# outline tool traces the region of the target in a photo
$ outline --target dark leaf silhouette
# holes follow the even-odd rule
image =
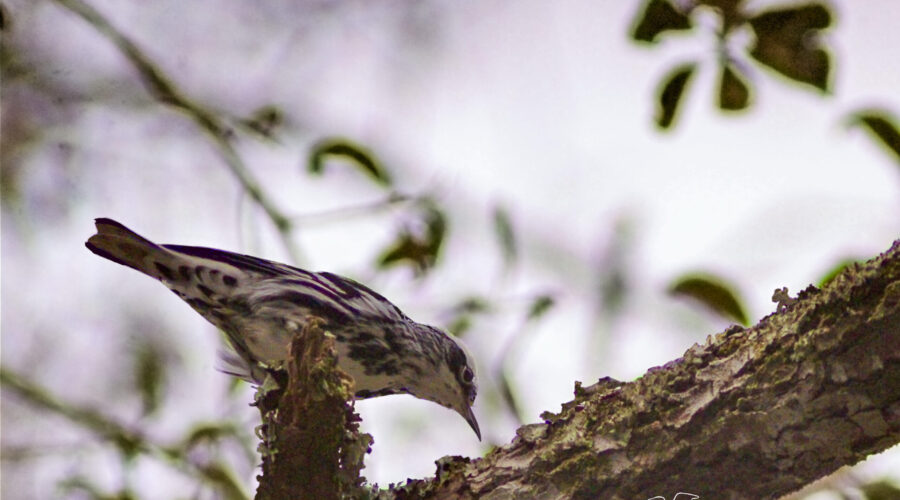
[[[860,486],[866,500],[900,500],[900,487],[888,480],[884,479]]]
[[[554,296],[545,294],[544,295],[540,295],[534,298],[529,308],[527,316],[528,320],[534,320],[538,319],[551,309],[555,304]]]
[[[451,308],[451,318],[447,323],[447,330],[457,336],[462,336],[470,329],[474,322],[476,316],[491,312],[491,305],[485,298],[475,295],[464,298]]]
[[[497,237],[504,260],[508,266],[516,261],[518,254],[518,247],[517,240],[509,212],[502,207],[494,207],[493,216],[493,221],[494,231]]]
[[[308,172],[315,174],[323,174],[327,160],[334,158],[341,158],[349,161],[372,179],[378,184],[386,187],[391,185],[390,177],[382,165],[377,161],[372,153],[365,147],[343,138],[333,138],[320,141],[313,147],[308,164]]]
[[[658,107],[656,119],[657,125],[663,129],[668,129],[673,123],[678,111],[684,91],[689,81],[696,69],[696,63],[689,63],[677,67],[663,80],[663,84],[659,96]]]
[[[720,278],[704,274],[690,274],[677,279],[671,286],[669,291],[672,295],[689,297],[698,301],[716,314],[735,321],[743,325],[748,325],[747,315],[733,287]]]
[[[794,7],[765,11],[751,18],[749,22],[756,36],[756,41],[750,52],[754,59],[789,78],[815,87],[823,91],[827,91],[830,71],[830,60],[828,52],[821,47],[817,32],[830,26],[832,21],[830,10],[820,4],[808,4]]]
[[[412,266],[418,276],[428,271],[435,264],[446,234],[446,217],[439,209],[429,202],[424,210],[422,217],[423,230],[415,231],[409,227],[403,228],[395,241],[388,249],[384,251],[378,261],[379,268],[385,268],[404,262]]]
[[[675,30],[689,30],[692,26],[689,17],[678,10],[671,2],[664,0],[650,0],[638,19],[632,31],[632,36],[634,40],[653,43],[657,41],[658,36],[666,31]]]
[[[897,121],[889,114],[883,111],[877,110],[868,110],[854,114],[850,120],[850,124],[864,127],[870,133],[884,146],[892,153],[896,160],[900,161],[900,127],[898,127]]]
[[[746,109],[749,105],[750,99],[750,91],[749,87],[740,74],[732,64],[723,64],[719,92],[719,105],[720,109],[730,111],[738,111]]]
[[[134,351],[134,382],[142,401],[142,411],[145,416],[156,412],[160,405],[167,379],[165,366],[169,365],[165,355],[159,347],[149,342],[141,342]]]

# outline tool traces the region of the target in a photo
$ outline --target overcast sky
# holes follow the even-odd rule
[[[481,363],[482,391],[476,410],[488,445],[511,441],[517,423],[500,405],[491,369],[508,338],[518,331],[529,297],[546,292],[555,295],[558,305],[515,345],[511,367],[527,422],[571,399],[573,381],[609,376],[627,380],[671,359],[729,323],[665,295],[667,283],[684,272],[704,269],[734,281],[747,304],[751,324],[774,310],[771,291],[787,285],[793,293],[816,281],[842,258],[875,256],[900,235],[900,181],[897,164],[862,131],[845,127],[848,114],[871,105],[900,111],[898,62],[900,3],[885,0],[856,5],[836,1],[837,25],[824,39],[834,56],[833,94],[822,96],[751,64],[755,103],[749,112],[727,117],[715,111],[714,38],[707,28],[653,47],[637,46],[627,39],[637,3],[612,1],[403,2],[91,2],[152,57],[191,98],[231,116],[246,116],[263,105],[277,105],[288,119],[275,144],[240,135],[237,148],[270,197],[287,213],[302,216],[295,238],[306,268],[350,274],[384,293],[418,321],[443,324],[450,301],[473,291],[496,299],[506,311],[476,327],[466,338]],[[3,37],[40,68],[47,95],[18,83],[4,85],[4,112],[33,117],[29,125],[42,132],[34,144],[16,151],[15,177],[22,199],[3,206],[2,361],[75,402],[103,405],[125,422],[138,422],[139,406],[114,357],[138,335],[157,335],[179,362],[171,406],[151,427],[162,439],[182,431],[186,421],[234,416],[251,432],[256,420],[247,386],[238,397],[227,396],[228,377],[215,372],[215,330],[154,281],[95,257],[82,247],[96,216],[112,217],[161,242],[213,246],[284,260],[289,258],[266,219],[248,203],[210,142],[184,115],[153,103],[121,55],[82,20],[51,2],[7,1],[13,25]],[[349,137],[372,148],[389,168],[403,193],[434,195],[451,216],[450,239],[435,277],[417,282],[407,270],[373,274],[372,260],[408,218],[401,209],[335,219],[320,214],[382,198],[384,193],[355,171],[335,169],[319,180],[302,173],[309,145],[332,134]],[[433,461],[447,454],[477,455],[485,451],[458,415],[403,395],[358,404],[375,446],[364,474],[381,484],[434,473]],[[75,449],[90,438],[54,418],[31,419],[29,409],[3,397],[3,445],[61,449],[59,459],[28,461],[4,471],[3,494],[15,498],[44,498],[61,476],[117,462],[113,455]],[[626,228],[630,300],[615,322],[596,317],[593,296],[597,275],[617,228]],[[678,62],[702,60],[674,131],[660,134],[653,125],[654,97],[660,78]],[[508,207],[522,244],[522,264],[513,274],[502,275],[489,216],[496,205]],[[136,489],[167,498],[191,483],[143,460],[132,474]],[[898,466],[896,450],[868,473]],[[117,487],[118,471],[110,471],[105,485]],[[257,472],[250,466],[241,471],[249,483]]]

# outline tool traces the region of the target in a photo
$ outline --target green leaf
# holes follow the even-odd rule
[[[685,89],[696,69],[696,63],[687,63],[677,67],[669,73],[663,81],[659,95],[656,123],[661,129],[668,129],[674,121]]]
[[[139,497],[132,491],[126,487],[114,493],[109,493],[105,492],[86,477],[82,476],[72,476],[64,479],[58,482],[57,487],[63,492],[65,497],[89,498],[96,500],[137,500]]]
[[[224,422],[211,422],[209,423],[201,423],[192,427],[182,441],[182,446],[188,450],[199,444],[207,442],[215,442],[225,437],[237,437],[239,433],[235,426],[230,423]]]
[[[482,297],[476,296],[470,296],[465,298],[453,307],[453,311],[456,313],[465,313],[467,314],[488,312],[491,309],[490,304],[487,300]]]
[[[517,420],[521,424],[525,422],[524,416],[517,397],[510,377],[506,368],[502,366],[496,371],[494,380],[498,382],[500,393],[503,401],[510,412]]]
[[[538,319],[551,309],[555,304],[555,298],[551,295],[545,293],[534,298],[528,310],[527,319],[531,321]]]
[[[386,187],[391,186],[391,179],[387,172],[381,164],[368,149],[347,139],[339,138],[331,138],[320,141],[312,148],[308,164],[308,171],[313,174],[323,174],[327,160],[334,158],[340,158],[348,161],[365,173],[379,185]]]
[[[706,274],[688,274],[674,281],[668,292],[674,296],[689,297],[699,302],[713,312],[721,316],[735,321],[742,325],[748,325],[747,316],[733,286],[718,277]]]
[[[728,111],[738,111],[746,109],[749,105],[750,95],[750,91],[742,76],[732,64],[725,63],[722,67],[719,95],[719,105],[720,109]]]
[[[831,14],[825,5],[813,3],[799,6],[766,11],[751,18],[749,23],[756,35],[756,41],[750,52],[754,59],[789,78],[815,87],[823,91],[827,91],[830,71],[830,60],[829,53],[821,47],[817,32],[830,26],[832,21]]]
[[[462,336],[473,325],[475,317],[478,315],[487,313],[491,311],[491,305],[487,300],[482,297],[473,295],[464,298],[451,308],[451,313],[453,316],[449,321],[447,327],[448,331],[457,336]]]
[[[246,127],[253,132],[266,139],[273,139],[277,130],[284,124],[284,112],[279,108],[273,105],[269,105],[260,108],[253,112],[252,116],[240,122]]]
[[[446,330],[454,336],[459,337],[463,337],[471,328],[473,323],[473,319],[471,315],[459,315],[451,320],[446,326]]]
[[[849,121],[850,125],[862,126],[893,154],[896,160],[900,161],[900,128],[895,118],[885,111],[874,109],[859,112],[853,115]]]
[[[433,267],[436,262],[446,234],[446,218],[442,212],[431,203],[426,203],[422,216],[422,222],[425,229],[420,234],[408,227],[401,230],[394,242],[383,252],[378,261],[379,268],[385,268],[402,263],[407,263],[412,266],[417,275],[422,275]]]
[[[224,463],[216,462],[211,462],[197,467],[206,480],[219,494],[218,498],[222,498],[228,500],[246,500],[250,498],[248,494],[244,491],[243,486],[236,476],[233,470]]]
[[[143,415],[154,414],[159,407],[167,380],[165,367],[166,361],[166,356],[159,346],[149,342],[141,342],[136,348],[133,354],[135,358],[133,366],[135,386],[141,396]]]
[[[676,8],[671,2],[664,0],[650,0],[635,24],[631,35],[634,40],[651,43],[656,43],[659,35],[666,31],[679,30],[688,30],[692,28],[690,18]]]
[[[856,263],[863,262],[860,259],[846,258],[841,260],[825,273],[818,283],[818,287],[821,288],[828,284],[831,281],[845,269],[849,266]]]
[[[497,237],[504,260],[508,265],[513,263],[517,260],[518,252],[517,240],[509,213],[502,207],[496,206],[493,212],[493,221],[494,231]]]
[[[883,479],[860,486],[866,500],[900,500],[900,486],[899,486],[888,479]]]

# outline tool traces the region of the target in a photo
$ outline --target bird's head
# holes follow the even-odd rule
[[[423,357],[428,358],[435,364],[431,367],[432,376],[421,377],[410,384],[410,392],[417,397],[429,400],[456,411],[467,421],[480,440],[481,435],[478,423],[472,409],[477,393],[477,384],[474,359],[461,341],[433,327],[425,325],[417,325],[423,334],[427,331],[426,335],[419,337],[430,339],[433,343],[430,355]]]

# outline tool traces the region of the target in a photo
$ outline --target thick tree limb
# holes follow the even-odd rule
[[[361,494],[359,472],[363,466],[363,458],[372,441],[370,435],[358,433],[359,418],[348,401],[352,399],[352,380],[336,366],[334,337],[320,329],[318,321],[310,321],[304,329],[294,337],[291,346],[291,355],[287,363],[287,381],[281,381],[281,388],[269,390],[261,387],[258,405],[263,417],[262,474],[256,498],[268,500],[297,499],[337,499]]]
[[[523,498],[646,499],[656,496],[670,498],[683,491],[709,499],[769,499],[781,497],[845,465],[853,464],[900,442],[900,239],[888,252],[862,265],[852,265],[821,290],[809,286],[794,302],[783,301],[778,310],[749,329],[733,327],[688,350],[683,357],[650,371],[634,382],[621,384],[607,379],[584,389],[576,383],[575,399],[563,405],[561,414],[544,413],[545,422],[521,427],[512,443],[494,450],[482,459],[442,458],[436,479],[410,482],[391,492],[395,498],[471,498],[492,499]]]

